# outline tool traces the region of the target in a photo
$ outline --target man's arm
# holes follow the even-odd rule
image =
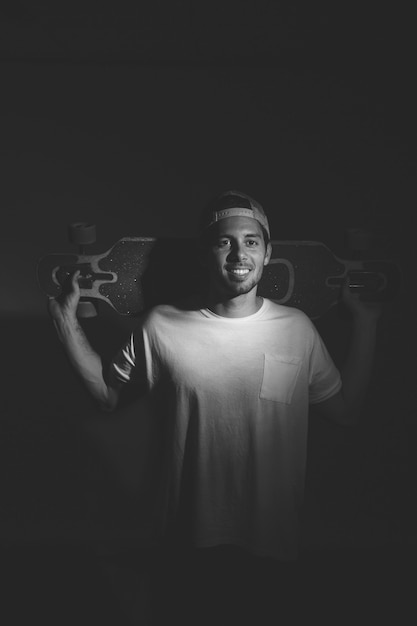
[[[70,291],[63,297],[57,299],[51,298],[48,303],[48,309],[70,362],[101,409],[105,411],[111,411],[117,406],[121,384],[113,378],[106,382],[103,373],[103,364],[100,356],[94,351],[77,319],[76,313],[80,295],[80,291],[78,283],[79,272],[75,272],[72,277]]]
[[[342,299],[352,315],[352,332],[349,349],[345,363],[341,370],[342,384],[342,389],[329,399],[315,405],[317,409],[322,415],[342,424],[355,424],[359,417],[365,396],[371,377],[376,343],[377,325],[381,312],[381,305],[374,303],[362,302],[357,295],[351,293],[347,284],[343,287]]]

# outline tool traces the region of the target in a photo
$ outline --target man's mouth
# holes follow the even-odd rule
[[[239,267],[228,267],[227,270],[230,273],[236,276],[243,277],[249,274],[250,270],[250,268],[244,267],[245,268]]]

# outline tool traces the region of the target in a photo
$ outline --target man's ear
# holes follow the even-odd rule
[[[272,246],[270,242],[268,242],[266,250],[266,252],[264,260],[264,266],[268,265],[272,254]]]

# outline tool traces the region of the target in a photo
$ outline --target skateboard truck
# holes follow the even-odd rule
[[[75,222],[68,225],[68,236],[70,242],[77,245],[79,254],[81,255],[85,254],[86,246],[95,243],[96,239],[96,225],[83,222]],[[77,316],[81,318],[90,318],[98,316],[98,305],[92,300],[81,296],[77,309]],[[81,288],[93,280],[93,276],[83,275],[82,268],[77,267],[76,269],[81,269],[81,273],[79,281]],[[61,284],[65,277],[56,275],[56,277]]]
[[[385,276],[381,272],[364,270],[353,270],[355,269],[347,271],[348,285],[350,289],[354,292],[370,295],[375,295],[379,292],[383,291],[387,286],[387,281]],[[334,287],[338,286],[341,288],[345,280],[345,276],[341,277],[329,277],[326,281],[326,285]]]

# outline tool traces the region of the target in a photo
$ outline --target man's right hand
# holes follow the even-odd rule
[[[110,411],[115,408],[118,398],[118,388],[108,387],[103,375],[103,364],[100,357],[90,344],[77,318],[77,308],[80,298],[80,290],[78,280],[81,272],[77,271],[68,279],[68,288],[64,290],[62,294],[56,298],[50,298],[48,302],[48,310],[61,341],[72,365],[80,376],[93,398],[97,401],[100,408],[105,411]]]
[[[54,321],[59,323],[60,322],[67,319],[76,319],[76,314],[78,305],[80,298],[80,290],[78,280],[81,272],[77,269],[68,281],[68,287],[61,295],[56,298],[48,298],[48,311]]]

